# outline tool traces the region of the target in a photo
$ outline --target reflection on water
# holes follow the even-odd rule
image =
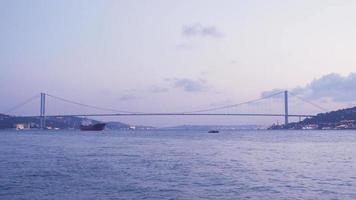
[[[1,131],[0,136],[0,199],[356,199],[356,131],[242,131],[213,134],[198,132],[116,132],[112,131],[93,133],[69,131],[53,132],[29,132]]]

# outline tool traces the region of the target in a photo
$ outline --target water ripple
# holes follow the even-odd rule
[[[356,199],[356,156],[356,131],[330,132],[315,131],[311,132],[297,131],[286,132],[252,131],[229,132],[216,135],[198,132],[135,132],[131,133],[119,132],[91,133],[85,134],[81,132],[31,132],[21,133],[11,132],[1,132],[0,149],[0,199],[195,199]]]

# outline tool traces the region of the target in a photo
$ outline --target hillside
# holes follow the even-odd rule
[[[313,117],[309,118],[307,118],[299,122],[291,123],[288,124],[288,126],[280,125],[274,125],[269,128],[272,129],[356,129],[356,106],[351,108],[342,109],[338,110],[324,113],[320,113]]]
[[[93,123],[98,123],[99,121],[91,119],[76,117],[46,117],[46,126],[50,129],[79,129],[79,127],[82,122],[83,121],[87,121]],[[0,115],[0,129],[12,129],[16,127],[16,125],[20,124],[24,125],[25,128],[39,128],[40,121],[40,117],[24,117],[12,116],[1,114]],[[130,125],[119,122],[111,122],[107,124],[107,128],[110,129],[126,129],[130,128]]]

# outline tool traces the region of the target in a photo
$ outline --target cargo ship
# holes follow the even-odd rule
[[[80,130],[85,131],[102,131],[105,127],[106,124],[104,123],[96,123],[96,124],[80,125]]]

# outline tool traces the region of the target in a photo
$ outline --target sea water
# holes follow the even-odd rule
[[[115,199],[324,199],[356,199],[356,131],[223,131],[217,134],[203,131],[116,131],[91,132],[69,131],[0,131],[0,199]]]

